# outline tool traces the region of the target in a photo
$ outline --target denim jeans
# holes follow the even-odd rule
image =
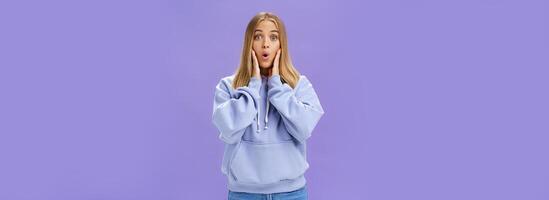
[[[266,194],[253,193],[239,192],[234,192],[229,190],[228,199],[229,200],[306,200],[308,199],[308,195],[307,191],[306,186],[294,191],[278,193]]]

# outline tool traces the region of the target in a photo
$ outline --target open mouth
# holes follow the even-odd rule
[[[269,55],[268,53],[263,53],[262,55],[262,59],[267,60]]]

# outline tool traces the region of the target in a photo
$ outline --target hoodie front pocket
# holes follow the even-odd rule
[[[260,144],[242,141],[230,165],[231,170],[237,182],[252,184],[265,184],[274,183],[283,180],[297,178],[305,172],[309,166],[307,162],[296,145],[292,141],[268,144]]]

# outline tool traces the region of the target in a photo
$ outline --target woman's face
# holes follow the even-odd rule
[[[279,37],[279,33],[277,28],[275,24],[271,21],[267,20],[262,20],[258,25],[254,31],[252,47],[256,54],[257,59],[259,64],[261,68],[270,68],[274,60],[277,51],[280,47]]]

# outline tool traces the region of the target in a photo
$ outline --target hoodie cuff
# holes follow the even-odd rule
[[[259,99],[261,98],[259,94],[260,89],[261,85],[261,79],[260,79],[256,77],[251,77],[249,82],[248,85],[250,96],[251,94],[254,99]]]
[[[268,83],[269,88],[273,88],[282,86],[283,84],[281,80],[281,79],[280,75],[276,74],[278,75],[273,75],[269,78]]]

